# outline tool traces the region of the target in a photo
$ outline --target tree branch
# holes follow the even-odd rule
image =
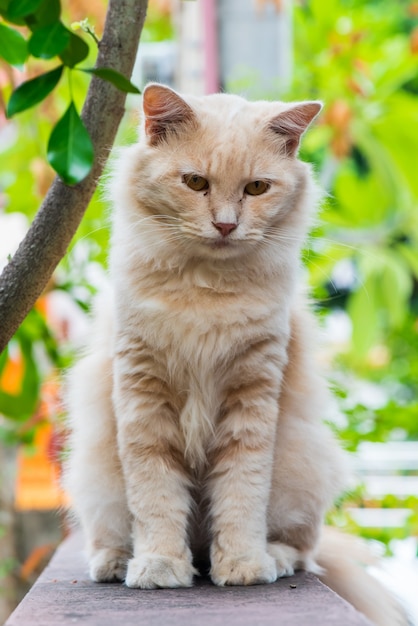
[[[92,170],[85,180],[73,187],[66,186],[59,178],[55,179],[27,234],[13,258],[5,268],[0,278],[0,352],[4,349],[10,339],[41,294],[57,265],[64,255],[91,199],[115,138],[118,127],[123,115],[126,95],[104,80],[93,75],[82,113],[83,120],[90,134],[94,148],[95,158]],[[131,76],[140,37],[146,14],[148,0],[110,0],[102,39],[100,44],[96,67],[111,67],[126,76]]]

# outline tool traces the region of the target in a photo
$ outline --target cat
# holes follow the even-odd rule
[[[246,585],[270,583],[301,568],[335,577],[351,549],[334,550],[323,529],[323,516],[347,482],[346,458],[323,420],[329,404],[329,390],[315,358],[317,331],[304,286],[299,256],[320,197],[310,165],[297,158],[301,137],[320,112],[321,102],[249,102],[235,95],[181,96],[169,88],[152,82],[143,92],[143,122],[139,143],[124,149],[116,164],[109,190],[114,209],[110,265],[110,289],[98,298],[89,349],[69,375],[68,402],[72,432],[65,481],[86,537],[91,578],[98,582],[120,580],[132,588],[190,587],[197,572],[206,566],[215,585]],[[386,598],[375,612],[359,600],[357,604],[379,624],[404,624],[401,612]]]

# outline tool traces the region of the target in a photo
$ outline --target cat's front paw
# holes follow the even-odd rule
[[[216,557],[212,557],[212,565],[210,575],[213,583],[220,586],[229,585],[252,585],[270,583],[274,582],[277,578],[277,573],[275,559],[265,553],[254,555],[247,555],[236,557],[228,557],[223,555]]]
[[[128,564],[128,568],[125,582],[128,587],[146,589],[184,587],[190,587],[193,583],[193,575],[197,573],[190,562],[186,559],[160,555],[152,553],[145,553],[139,557],[131,559]]]
[[[89,567],[89,573],[92,580],[96,582],[115,582],[124,580],[126,574],[128,557],[126,553],[122,551],[105,548],[97,551],[90,560]]]

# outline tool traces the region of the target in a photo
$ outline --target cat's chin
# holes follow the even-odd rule
[[[226,240],[216,239],[200,246],[200,250],[204,251],[205,256],[213,258],[217,258],[224,259],[233,258],[239,256],[243,253],[243,242],[235,240]]]

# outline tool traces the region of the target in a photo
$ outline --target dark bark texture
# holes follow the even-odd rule
[[[92,170],[86,179],[73,187],[65,185],[59,178],[55,179],[26,236],[12,259],[5,268],[0,278],[0,352],[3,350],[42,292],[57,265],[64,255],[75,233],[94,192],[112,146],[123,114],[126,94],[93,75],[81,116],[90,134],[94,146],[95,158]],[[110,0],[102,39],[100,43],[96,67],[112,67],[127,77],[131,75],[146,14],[148,0]]]

